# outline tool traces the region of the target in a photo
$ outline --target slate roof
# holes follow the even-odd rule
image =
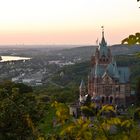
[[[99,45],[98,49],[100,53],[100,57],[103,56],[104,56],[108,57],[109,49],[105,40],[104,35],[102,37],[101,43]]]
[[[102,65],[96,64],[95,67],[95,77],[102,77],[105,71],[105,67]]]
[[[91,68],[91,71],[89,77],[101,77],[99,78],[103,77],[102,78],[107,74],[113,79],[115,79],[119,80],[119,83],[125,83],[129,82],[130,72],[128,67],[118,67],[115,60],[113,59],[115,58],[112,58],[112,62],[106,65],[99,64],[98,65],[97,62],[95,66]],[[102,32],[102,39],[100,43],[98,48],[100,56],[101,58],[101,56],[108,57],[108,56],[110,49],[107,45],[107,44],[104,37],[104,32]]]
[[[107,67],[106,67],[103,65],[97,64],[95,65],[95,69],[92,69],[92,76],[99,77],[101,78],[102,77],[106,74],[108,74],[111,78],[116,79],[118,79],[120,83],[125,83],[129,82],[130,72],[129,68],[127,67],[117,67],[116,63],[114,60],[113,62],[107,65]]]

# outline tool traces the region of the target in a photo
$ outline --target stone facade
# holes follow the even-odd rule
[[[104,31],[102,31],[102,39],[97,48],[95,53],[91,58],[91,69],[88,78],[88,93],[86,93],[84,81],[81,82],[80,89],[80,101],[81,103],[85,101],[88,94],[90,96],[92,100],[101,104],[112,104],[120,106],[125,106],[126,104],[126,98],[130,96],[130,91],[131,93],[130,86],[130,75],[129,68],[127,67],[118,67],[115,60],[112,55],[110,48],[107,44],[104,37]]]

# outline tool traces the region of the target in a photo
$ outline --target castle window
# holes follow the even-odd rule
[[[111,105],[113,101],[113,97],[111,95],[110,99],[110,103]]]
[[[116,87],[116,91],[119,91],[119,87]]]
[[[106,102],[108,103],[109,99],[108,95],[106,98]]]
[[[105,98],[103,96],[102,99],[102,103],[104,103]]]

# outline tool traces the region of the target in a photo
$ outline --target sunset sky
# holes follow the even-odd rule
[[[122,39],[126,37],[130,34],[134,34],[136,32],[140,32],[140,8],[138,8],[140,5],[136,0],[0,0],[0,44],[62,44],[95,44],[97,38],[101,39],[101,26],[103,25],[105,28],[105,34],[108,44],[115,44],[120,43]]]

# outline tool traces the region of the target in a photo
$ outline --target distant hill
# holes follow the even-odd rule
[[[80,58],[82,62],[82,60],[86,61],[84,60],[89,60],[91,56],[92,55],[94,54],[97,46],[83,46],[81,47],[70,48],[66,49],[58,50],[55,51],[55,50],[49,53],[51,54],[48,55],[62,56],[66,59],[74,58],[76,59]],[[137,52],[140,52],[140,45],[129,46],[127,45],[112,45],[114,46],[110,46],[111,50],[113,55],[129,55],[133,54]]]
[[[127,45],[123,45],[117,44],[119,45],[115,45],[111,46],[112,54],[117,55],[122,55],[133,54],[137,52],[140,52],[140,45],[135,45],[131,46]]]
[[[89,60],[89,59],[94,52],[95,52],[96,48],[96,46],[82,46],[84,47],[80,47],[65,49],[52,52],[56,54],[53,55],[63,56],[66,60],[70,60],[70,58],[75,59],[79,59],[80,58],[82,62],[82,60],[86,61],[84,60]]]
[[[52,45],[53,46],[38,46],[38,49],[36,45],[35,48],[27,48],[11,49],[13,48],[9,49],[5,48],[6,49],[0,49],[0,55],[14,55],[19,56],[30,57],[38,59],[42,59],[42,57],[44,61],[56,61],[60,60],[60,61],[65,63],[66,62],[83,62],[89,60],[90,60],[91,56],[94,54],[97,47],[98,46],[81,46],[81,47],[77,45],[69,46],[62,46],[57,47]],[[112,45],[114,46],[110,46],[113,55],[129,55],[133,54],[137,52],[140,52],[140,45],[131,46],[125,45]],[[29,47],[31,47],[30,45]]]

